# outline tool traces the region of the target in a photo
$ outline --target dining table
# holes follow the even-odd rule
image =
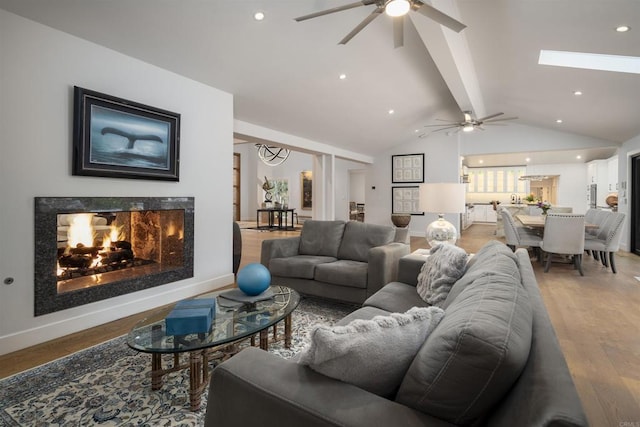
[[[544,229],[546,217],[545,215],[530,215],[518,214],[514,216],[523,226],[535,229]],[[598,225],[590,223],[585,223],[585,229],[594,229],[598,228]]]

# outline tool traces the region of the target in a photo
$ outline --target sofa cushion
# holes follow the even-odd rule
[[[373,393],[386,397],[393,396],[416,353],[426,338],[442,319],[443,311],[436,307],[415,307],[404,313],[393,313],[387,316],[377,316],[370,320],[356,319],[347,325],[330,327],[323,325],[315,326],[310,333],[310,345],[302,351],[299,362],[322,374],[357,386]]]
[[[314,277],[316,266],[326,263],[331,263],[336,261],[337,258],[326,256],[298,255],[284,258],[275,258],[270,260],[268,268],[272,276],[290,277],[308,279],[313,279]]]
[[[361,307],[336,322],[333,326],[344,326],[348,324],[357,319],[368,320],[372,319],[377,316],[387,316],[391,314],[390,312],[374,307]]]
[[[399,282],[391,282],[367,299],[362,306],[371,306],[391,312],[404,312],[414,306],[425,307],[429,305],[418,295],[414,286]]]
[[[367,288],[367,280],[368,264],[364,262],[345,260],[338,260],[334,262],[316,265],[314,277],[317,281],[338,285],[361,288]]]
[[[442,306],[453,285],[465,272],[468,256],[463,249],[448,243],[443,243],[437,245],[431,249],[430,253],[422,267],[417,279],[417,284],[416,289],[421,298],[430,305]]]
[[[318,255],[323,256],[338,257],[338,250],[342,239],[345,226],[345,221],[306,220],[301,230],[300,239],[299,254],[304,255]]]
[[[528,295],[521,283],[503,275],[480,277],[463,289],[451,305],[446,309],[443,321],[429,337],[419,351],[406,374],[397,395],[398,402],[455,424],[474,424],[498,402],[499,402],[518,378],[528,359],[532,336],[532,309]]]
[[[444,303],[440,306],[445,309],[450,305],[465,287],[480,277],[485,276],[504,275],[511,278],[520,284],[522,280],[516,254],[503,243],[494,240],[487,243],[469,260],[465,274],[453,285]]]
[[[393,242],[395,237],[395,228],[388,226],[364,223],[351,221],[346,224],[337,257],[343,259],[367,262],[369,250],[374,247],[384,245]]]

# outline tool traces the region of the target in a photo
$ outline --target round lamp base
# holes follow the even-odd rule
[[[457,231],[453,224],[445,220],[443,215],[441,213],[438,219],[427,226],[426,235],[426,239],[431,248],[438,244],[445,243],[455,244],[457,240]]]

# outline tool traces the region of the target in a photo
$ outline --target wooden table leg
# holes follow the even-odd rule
[[[289,349],[291,347],[292,327],[292,314],[290,314],[285,317],[284,322],[285,344],[285,348]]]
[[[268,343],[269,339],[268,335],[268,328],[264,329],[259,332],[260,338],[260,348],[263,350],[268,351]]]
[[[191,411],[195,411],[199,409],[201,402],[201,397],[204,381],[206,377],[204,372],[208,371],[206,367],[202,366],[207,364],[206,357],[206,352],[202,351],[193,351],[189,353],[190,363],[190,388],[189,392],[190,406]]]
[[[151,384],[152,390],[159,390],[162,386],[162,379],[163,375],[162,370],[162,355],[159,353],[152,353]]]

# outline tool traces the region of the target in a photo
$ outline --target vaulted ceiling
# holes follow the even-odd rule
[[[394,49],[392,19],[382,14],[344,46],[337,43],[372,11],[374,6],[364,6],[298,23],[295,17],[349,3],[349,0],[134,0],[0,0],[1,8],[234,94],[234,115],[236,119],[360,153],[374,154],[414,139],[438,119],[461,119],[460,110],[472,110],[478,117],[499,111],[518,118],[515,123],[556,129],[618,143],[640,134],[640,74],[588,70],[537,65],[541,48],[640,57],[640,2],[633,0],[434,0],[431,4],[468,25],[459,35],[412,11],[405,27],[404,47]],[[625,23],[632,31],[617,33],[614,28]],[[256,11],[265,13],[262,22],[252,18]]]

